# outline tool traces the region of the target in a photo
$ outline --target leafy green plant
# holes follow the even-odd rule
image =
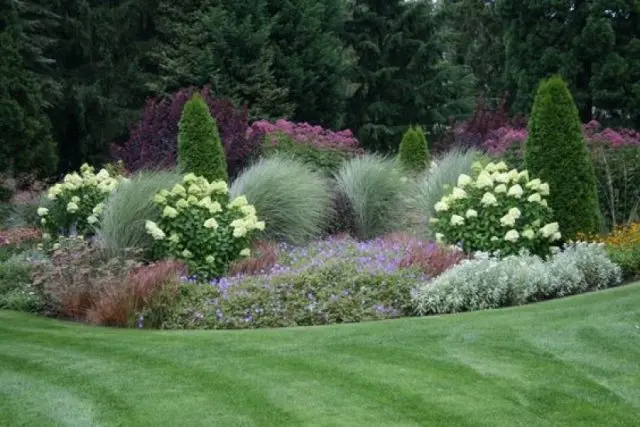
[[[98,241],[108,257],[122,256],[127,249],[134,248],[140,249],[145,253],[149,253],[154,241],[145,229],[145,220],[158,221],[163,211],[153,202],[153,196],[161,190],[170,188],[182,180],[182,176],[176,172],[164,171],[157,172],[143,171],[131,177],[129,182],[122,183],[105,202],[99,226],[96,233]]]
[[[344,161],[350,158],[354,157],[354,152],[330,147],[321,147],[311,144],[304,144],[294,141],[293,137],[281,132],[275,132],[265,135],[262,152],[262,157],[271,157],[275,155],[288,155],[310,167],[314,171],[329,175],[337,171]]]
[[[337,188],[344,196],[350,211],[349,214],[355,227],[354,234],[361,239],[368,239],[403,228],[406,224],[408,201],[407,197],[410,186],[408,180],[403,177],[394,160],[377,155],[370,154],[361,157],[352,159],[345,163],[335,175]]]
[[[210,110],[201,94],[197,93],[185,104],[179,124],[178,143],[178,163],[185,172],[190,172],[203,177],[210,181],[228,181],[228,176],[226,158],[215,119],[211,115]]]
[[[399,147],[399,159],[404,168],[409,172],[417,174],[423,172],[427,167],[429,163],[429,154],[426,137],[423,130],[420,126],[415,127],[411,126],[404,134]]]
[[[471,260],[464,260],[429,283],[421,284],[413,294],[413,303],[416,310],[420,315],[457,312],[506,307],[575,294],[595,289],[600,289],[618,285],[621,281],[621,272],[619,267],[609,259],[603,246],[599,244],[577,243],[566,247],[561,252],[546,261],[534,255],[514,255],[503,258],[496,258],[482,254]]]
[[[431,228],[429,220],[435,215],[434,206],[456,183],[460,174],[471,174],[473,163],[477,161],[480,156],[480,152],[475,150],[467,150],[453,149],[435,159],[431,167],[420,176],[417,179],[411,186],[411,196],[409,200],[412,212],[415,212],[418,218],[415,226],[424,231],[428,237],[434,237],[434,233]]]
[[[537,90],[529,124],[529,136],[525,144],[525,165],[531,174],[549,183],[551,191],[549,203],[554,212],[563,234],[566,238],[573,238],[578,233],[597,233],[601,227],[601,222],[594,169],[585,141],[578,112],[566,83],[559,77],[553,77],[542,82]]]
[[[319,236],[325,229],[332,215],[331,192],[327,181],[318,173],[299,161],[280,154],[259,161],[241,173],[231,186],[230,193],[233,198],[244,194],[247,199],[256,209],[259,215],[266,223],[263,238],[300,244]]]
[[[162,210],[162,214],[157,222],[146,220],[145,227],[148,233],[153,237],[158,255],[165,258],[170,257],[183,260],[189,268],[189,273],[203,279],[218,278],[226,273],[230,264],[241,256],[249,256],[252,239],[255,230],[264,230],[265,222],[258,220],[255,207],[249,204],[245,196],[239,196],[230,201],[226,181],[209,182],[203,177],[197,177],[193,174],[188,174],[183,179],[181,184],[177,184],[170,190],[163,189],[155,195],[154,201]]]
[[[115,189],[121,181],[127,181],[122,177],[112,177],[104,168],[95,175],[93,167],[85,164],[81,167],[80,174],[76,172],[66,175],[62,183],[58,183],[49,189],[47,196],[49,202],[44,206],[38,207],[37,212],[41,218],[40,222],[44,232],[42,237],[46,240],[56,240],[59,235],[69,235],[74,229],[78,235],[92,235],[99,222],[104,206],[104,202]]]
[[[506,163],[490,163],[482,169],[476,168],[473,176],[462,174],[458,179],[457,185],[435,205],[436,215],[431,220],[438,240],[459,245],[467,252],[483,251],[490,252],[500,251],[501,255],[517,254],[523,249],[545,258],[550,253],[552,244],[561,238],[557,223],[552,222],[552,212],[548,205],[549,185],[537,179],[530,180],[527,171],[518,172],[515,168],[508,172]]]

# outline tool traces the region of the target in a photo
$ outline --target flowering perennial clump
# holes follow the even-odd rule
[[[66,175],[61,183],[57,183],[50,188],[47,195],[49,202],[46,206],[39,207],[37,211],[43,231],[43,239],[48,240],[56,240],[58,236],[70,234],[74,230],[79,235],[88,235],[93,234],[94,228],[98,225],[105,201],[120,183],[127,179],[121,176],[112,177],[106,169],[102,169],[96,174],[94,168],[85,163],[80,169],[80,173],[74,172]]]
[[[240,196],[230,202],[227,183],[223,181],[208,182],[205,178],[189,174],[183,178],[182,183],[177,184],[170,190],[164,189],[155,195],[154,201],[162,210],[162,215],[158,223],[146,220],[146,231],[154,238],[159,257],[172,257],[183,260],[187,265],[191,274],[205,278],[217,278],[225,274],[231,262],[243,256],[249,256],[251,240],[254,230],[263,230],[266,223],[258,220],[254,206],[248,204],[246,197]]]
[[[460,175],[457,185],[435,205],[436,216],[430,219],[439,240],[452,244],[461,245],[466,252],[484,251],[489,252],[499,252],[503,255],[516,254],[526,248],[530,253],[546,257],[551,251],[552,246],[561,239],[558,224],[552,221],[552,211],[548,206],[546,198],[549,194],[549,185],[537,179],[530,179],[528,171],[509,170],[504,162],[490,163],[484,168],[479,164],[474,164],[474,176]]]

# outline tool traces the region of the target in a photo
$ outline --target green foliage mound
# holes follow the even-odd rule
[[[231,185],[230,192],[232,198],[243,194],[251,204],[255,206],[258,214],[266,223],[264,237],[276,240],[299,244],[310,240],[322,234],[332,216],[332,195],[327,182],[320,173],[312,171],[308,166],[296,160],[281,154],[274,154],[273,156],[259,161],[244,171]]]
[[[415,173],[419,173],[424,171],[428,165],[429,161],[429,153],[427,145],[427,141],[424,132],[420,126],[415,127],[411,126],[405,133],[400,144],[399,151],[399,159],[402,165],[408,172]]]
[[[203,176],[209,181],[228,181],[228,176],[226,159],[215,119],[211,116],[209,108],[201,95],[197,93],[185,104],[179,124],[178,145],[178,159],[180,167],[186,172],[190,172],[198,176]]]
[[[599,210],[595,173],[583,135],[579,115],[566,83],[559,77],[553,77],[540,83],[535,99],[529,124],[529,135],[525,148],[525,159],[526,167],[530,174],[549,184],[551,193],[549,203],[559,224],[562,235],[566,238],[573,238],[578,232],[593,233],[599,231],[601,224],[601,216]]]

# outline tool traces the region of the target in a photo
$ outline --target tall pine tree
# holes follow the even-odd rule
[[[358,59],[350,75],[353,92],[348,105],[348,125],[355,131],[362,142],[370,149],[395,150],[400,142],[402,134],[411,123],[423,125],[428,131],[433,125],[446,122],[449,118],[464,115],[472,109],[475,80],[468,69],[453,64],[446,59],[444,48],[430,0],[408,2],[404,1],[354,0],[344,35],[345,41]]]

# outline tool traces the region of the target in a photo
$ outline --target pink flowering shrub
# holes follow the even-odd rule
[[[296,123],[281,119],[273,123],[265,120],[255,121],[247,131],[248,138],[253,138],[255,134],[263,134],[262,154],[267,157],[276,153],[285,153],[293,156],[316,170],[329,173],[337,170],[345,160],[363,153],[361,146],[350,130],[335,131],[306,123]]]

